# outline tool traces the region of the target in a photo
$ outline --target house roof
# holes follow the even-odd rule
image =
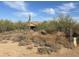
[[[29,23],[31,24],[27,23],[27,26],[36,26],[41,23],[37,22],[31,22]]]

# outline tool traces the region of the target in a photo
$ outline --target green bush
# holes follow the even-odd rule
[[[0,32],[8,31],[16,29],[15,28],[14,24],[10,21],[8,20],[7,20],[0,20]]]
[[[78,31],[79,29],[78,25],[79,27],[79,23],[75,21],[74,20],[73,18],[68,15],[60,15],[54,19],[50,21],[45,21],[38,25],[37,24],[37,28],[35,29],[40,30],[47,30],[45,31],[52,33],[50,32],[57,31],[69,31],[71,29],[74,31]],[[14,30],[18,29],[16,30],[22,30],[20,29],[25,30],[28,28],[26,24],[28,23],[26,22],[22,22],[20,21],[16,22],[12,22],[9,20],[5,19],[1,19],[0,22],[0,32],[9,31]],[[29,21],[30,21],[30,20],[29,19]]]
[[[77,22],[73,19],[71,19],[73,18],[68,15],[58,15],[60,16],[56,17],[56,19],[54,19],[51,21],[44,22],[36,27],[40,30],[43,29],[49,32],[58,31],[70,31],[70,29],[74,30],[75,26],[77,30],[78,28],[77,29],[78,24],[76,25]]]
[[[25,22],[17,21],[19,22],[11,22],[10,20],[6,20],[2,19],[0,21],[0,32],[10,31],[18,29],[16,30],[19,30],[24,29],[22,30],[26,29],[26,25]]]

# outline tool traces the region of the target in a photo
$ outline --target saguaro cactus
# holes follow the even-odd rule
[[[30,32],[30,28],[31,18],[31,14],[29,14],[28,21],[28,33],[27,31],[28,34],[27,39],[30,40],[30,36],[31,36]]]
[[[29,14],[28,25],[30,31],[30,26],[31,18],[31,14]]]

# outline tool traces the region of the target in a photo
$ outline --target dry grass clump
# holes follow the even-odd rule
[[[32,49],[33,47],[37,47],[37,50],[39,54],[51,54],[52,52],[56,52],[61,49],[62,47],[65,47],[65,48],[70,48],[70,44],[67,38],[65,37],[65,33],[64,32],[54,32],[55,33],[49,34],[46,32],[45,31],[30,31],[30,32],[26,32],[26,34],[24,32],[16,32],[14,33],[14,32],[11,32],[11,34],[10,33],[9,34],[6,34],[4,33],[2,36],[0,36],[1,38],[0,38],[1,41],[3,39],[3,41],[2,42],[4,42],[5,43],[5,40],[7,42],[9,40],[13,41],[13,42],[18,42],[18,44],[19,46],[25,46],[25,47],[28,46],[27,49]],[[30,44],[34,44],[34,46]],[[29,47],[28,45],[30,45]],[[5,35],[4,34],[5,34]]]
[[[39,53],[44,52],[41,50],[47,50],[48,51],[47,54],[50,54],[50,52],[55,51],[59,48],[56,46],[55,45],[56,35],[45,34],[47,35],[41,34],[40,30],[39,32],[35,32],[31,31],[30,33],[32,34],[27,33],[26,36],[22,35],[16,37],[20,39],[16,41],[20,42],[19,43],[19,46],[27,46],[32,44],[33,42],[34,46],[35,47],[39,47],[40,46],[42,48],[38,48],[38,51]],[[29,49],[34,48],[32,46],[30,47],[27,48]],[[41,51],[41,52],[39,51],[40,49]],[[44,48],[43,49],[43,47],[44,47]],[[48,49],[48,47],[49,47],[49,48]]]
[[[52,50],[50,47],[40,47],[42,48],[38,48],[38,54],[51,54]]]
[[[70,48],[69,44],[70,45],[67,38],[65,37],[65,33],[64,32],[56,32],[52,34],[46,34],[46,35],[42,34],[40,32],[35,32],[31,34],[31,39],[32,41],[35,44],[35,46],[41,46],[41,48],[38,48],[38,51],[39,53],[46,53],[49,54],[49,52],[46,52],[46,51],[56,52],[57,50],[61,49],[62,47]],[[49,47],[50,49],[46,48]],[[43,51],[43,50],[46,50],[46,51]],[[44,47],[42,48],[42,47]],[[50,49],[51,49],[51,50]],[[52,51],[51,50],[52,50]]]

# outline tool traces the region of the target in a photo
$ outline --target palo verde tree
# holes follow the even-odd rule
[[[50,21],[44,22],[38,26],[38,28],[47,30],[52,31],[70,31],[70,29],[73,29],[76,23],[77,22],[73,20],[75,19],[71,19],[73,18],[68,15],[60,15],[54,19]]]
[[[68,15],[61,15],[57,18],[58,26],[60,28],[57,28],[63,31],[66,31],[74,28],[74,26],[76,23],[77,22],[73,20],[75,19],[71,19],[73,18]]]

